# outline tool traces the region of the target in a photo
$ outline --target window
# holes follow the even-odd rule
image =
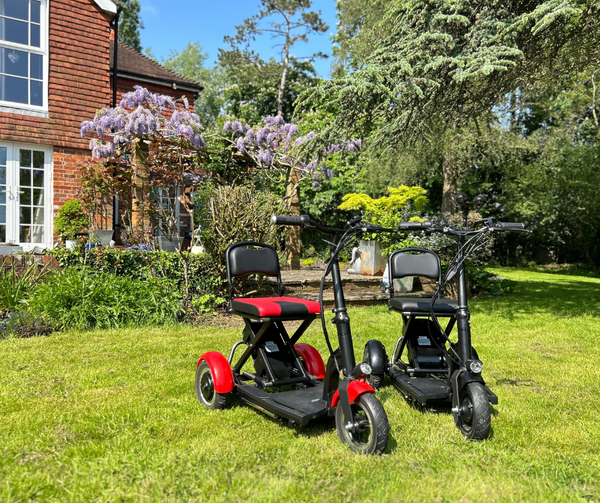
[[[50,202],[51,196],[51,150],[45,147],[16,144],[0,144],[0,243],[27,245],[50,245],[52,241],[52,219]]]
[[[45,93],[45,84],[47,43],[45,13],[46,0],[0,0],[0,104],[35,109],[46,107]]]

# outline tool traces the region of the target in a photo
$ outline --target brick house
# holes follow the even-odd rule
[[[89,140],[80,137],[80,122],[92,119],[96,110],[113,104],[112,81],[116,77],[116,99],[137,84],[147,87],[152,91],[179,97],[185,94],[193,107],[194,97],[203,89],[198,84],[175,74],[122,44],[118,44],[117,66],[112,65],[114,46],[111,40],[111,27],[119,6],[112,0],[5,0],[0,3],[0,253],[14,250],[16,245],[25,250],[51,246],[56,238],[53,234],[53,220],[58,209],[69,199],[75,198],[78,190],[78,164],[90,156]]]

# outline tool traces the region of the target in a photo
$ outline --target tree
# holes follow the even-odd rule
[[[122,8],[119,20],[119,30],[118,35],[119,41],[126,44],[130,47],[138,52],[142,51],[140,40],[140,30],[144,28],[140,13],[141,6],[139,0],[121,0],[120,4]]]
[[[277,92],[277,115],[283,115],[284,96],[286,89],[288,73],[292,64],[290,51],[296,42],[301,41],[307,42],[309,34],[327,32],[328,26],[320,19],[320,12],[307,11],[311,6],[312,0],[261,0],[261,9],[258,14],[244,20],[243,24],[236,27],[237,32],[235,36],[226,36],[224,40],[230,43],[233,51],[240,53],[248,53],[250,42],[258,36],[269,33],[273,39],[284,39],[274,47],[281,47],[281,72]],[[312,54],[311,58],[324,57],[322,53]],[[266,26],[261,26],[261,23],[266,20]],[[240,46],[245,46],[245,50],[240,50]]]
[[[382,18],[372,26],[360,25],[357,42],[352,45],[361,48],[351,66],[355,69],[342,78],[324,82],[303,94],[299,104],[327,108],[335,117],[323,136],[341,130],[368,138],[370,147],[403,147],[424,141],[445,143],[442,137],[448,133],[452,136],[491,113],[507,94],[519,89],[530,89],[563,73],[569,73],[600,56],[600,9],[595,0],[550,0],[502,2],[486,0],[477,3],[465,0],[395,0],[387,3]],[[456,167],[449,163],[443,167],[444,190],[442,207],[451,211],[458,181]]]
[[[204,125],[214,125],[222,111],[223,105],[222,89],[224,84],[224,77],[222,68],[218,65],[210,69],[205,66],[208,55],[203,52],[199,42],[190,43],[180,52],[172,50],[167,58],[161,61],[162,65],[182,76],[190,79],[200,84],[204,88],[195,102],[195,110]]]
[[[264,117],[278,115],[278,104],[277,100],[282,72],[282,64],[272,58],[267,62],[250,52],[242,52],[238,50],[224,51],[220,50],[219,62],[224,72],[224,80],[227,84],[223,89],[224,106],[227,113],[232,116],[252,124],[259,123]],[[281,104],[281,115],[289,120],[293,116],[295,108],[295,101],[302,91],[316,84],[317,79],[315,69],[310,61],[301,61],[295,58],[291,58],[286,80],[286,85]]]

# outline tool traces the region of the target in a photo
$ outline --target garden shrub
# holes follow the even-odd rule
[[[180,302],[180,295],[169,280],[152,277],[142,280],[78,268],[68,268],[57,274],[49,277],[48,281],[39,285],[30,299],[30,308],[45,313],[62,328],[73,328],[84,330],[99,328],[118,328],[130,326],[152,325],[157,326],[176,322],[184,315]]]
[[[222,304],[224,300],[221,296],[223,289],[223,281],[215,271],[212,260],[206,254],[198,255],[190,254],[186,252],[176,253],[161,251],[152,251],[142,252],[135,250],[124,250],[113,248],[95,248],[86,253],[82,250],[71,250],[58,248],[50,252],[57,260],[62,267],[78,267],[123,277],[129,277],[140,280],[146,280],[153,277],[163,278],[169,281],[180,294],[184,294],[185,286],[183,262],[188,259],[189,269],[189,283],[192,307],[201,312],[213,309]]]
[[[270,217],[282,211],[282,205],[275,194],[265,191],[258,191],[252,187],[242,186],[233,187],[226,186],[216,188],[207,200],[202,213],[201,241],[206,250],[207,257],[211,262],[210,266],[219,277],[225,278],[225,251],[231,244],[241,241],[259,241],[278,248],[278,228],[270,223]]]
[[[77,234],[88,227],[90,223],[89,216],[85,213],[82,205],[79,200],[69,200],[58,210],[58,215],[54,221],[54,229],[63,241],[70,240],[75,240]]]
[[[14,257],[5,257],[0,267],[0,310],[14,310],[25,303],[37,284],[47,273],[47,269],[34,261],[29,262],[24,268],[22,272],[18,272]]]

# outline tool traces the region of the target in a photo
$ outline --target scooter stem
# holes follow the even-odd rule
[[[463,260],[463,256],[461,251],[463,243],[463,238],[459,239],[460,266],[457,275],[457,294],[458,304],[456,318],[457,316],[457,325],[458,339],[457,344],[458,353],[462,361],[465,362],[471,358],[471,341],[470,318],[470,314],[468,306],[468,300],[466,274],[465,264]]]
[[[350,320],[347,311],[343,292],[341,276],[338,259],[335,256],[332,268],[332,276],[334,300],[335,307],[333,311],[335,314],[333,321],[336,325],[344,372],[344,376],[349,376],[355,365],[355,359],[350,326]]]

